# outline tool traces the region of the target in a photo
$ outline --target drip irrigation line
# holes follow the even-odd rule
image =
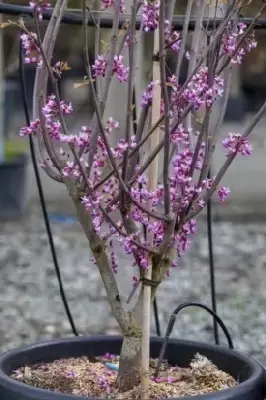
[[[0,5],[0,13],[15,16],[21,16],[25,15],[33,18],[33,9],[28,6],[15,5],[2,3]],[[83,19],[82,10],[76,9],[70,9],[63,14],[62,23],[72,25],[83,25]],[[105,28],[112,28],[113,22],[113,14],[111,13],[101,11],[100,27]],[[202,22],[203,27],[210,29],[217,28],[222,21],[222,18],[216,18],[214,21],[206,17]],[[173,18],[172,25],[174,29],[181,31],[183,28],[185,17],[176,15]],[[266,29],[266,18],[260,18],[254,25],[254,29]],[[52,9],[43,10],[43,20],[50,20],[52,13]],[[120,28],[128,21],[129,14],[122,14],[120,17]],[[248,26],[252,23],[252,18],[247,18],[241,16],[238,21],[244,23]],[[196,21],[195,18],[191,18],[188,27],[189,30],[194,30]],[[139,15],[136,22],[136,29],[140,29],[141,20]],[[92,16],[97,16],[100,11],[92,11]],[[90,18],[87,25],[94,26],[94,23]]]
[[[203,309],[213,316],[221,328],[227,340],[230,349],[234,349],[233,341],[229,332],[226,326],[220,317],[210,308],[206,305],[196,302],[186,302],[179,305],[172,313],[167,327],[166,332],[161,348],[159,357],[154,376],[157,377],[159,373],[161,364],[164,358],[168,343],[178,314],[182,310],[188,307],[195,307]]]
[[[64,290],[63,283],[61,278],[61,274],[56,252],[51,228],[48,215],[45,201],[44,194],[39,171],[35,152],[33,140],[30,134],[29,136],[29,140],[31,157],[35,176],[41,205],[42,212],[50,248],[54,266],[59,285],[60,294],[65,311],[70,325],[73,333],[75,336],[79,336],[78,332],[73,319]],[[30,121],[29,110],[27,100],[26,85],[24,73],[23,50],[22,43],[20,39],[19,60],[19,73],[21,89],[22,100],[26,123],[29,127]]]
[[[212,202],[210,198],[207,203],[207,229],[208,241],[209,263],[210,281],[211,295],[211,299],[212,309],[216,315],[217,312],[216,288],[215,279],[215,270],[214,261],[213,246],[212,223]],[[218,323],[217,319],[214,315],[213,318],[213,328],[214,338],[215,344],[219,345],[219,338]],[[210,174],[210,170],[208,173],[208,179],[212,178],[211,177]]]
[[[207,233],[208,241],[209,263],[210,284],[211,294],[211,301],[212,309],[214,313],[213,318],[213,330],[214,340],[215,344],[219,345],[219,338],[218,321],[216,317],[217,309],[216,293],[215,276],[214,258],[213,249],[212,223],[212,201],[211,196],[207,202]],[[207,175],[207,179],[211,179],[211,169],[209,168]],[[207,35],[207,46],[211,45],[210,44],[210,35]],[[207,59],[207,67],[209,67],[209,62]]]

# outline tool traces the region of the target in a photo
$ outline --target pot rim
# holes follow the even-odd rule
[[[44,389],[31,386],[18,381],[12,378],[4,372],[2,367],[9,359],[19,352],[26,352],[33,349],[44,348],[50,345],[54,346],[69,342],[70,346],[72,342],[79,342],[108,341],[111,343],[123,340],[123,336],[115,335],[95,335],[91,336],[68,337],[38,342],[34,344],[24,345],[8,351],[0,355],[0,385],[6,389],[16,389],[22,393],[26,390],[31,391],[32,395],[39,395],[39,400],[45,400],[47,393],[56,394],[56,398],[65,400],[67,395],[69,399],[78,400],[95,400],[95,397],[90,397],[78,396],[71,394],[56,392],[52,391],[50,392]],[[169,339],[169,344],[176,344],[188,346],[198,346],[217,351],[219,353],[234,355],[244,363],[248,365],[253,371],[252,375],[246,380],[238,384],[236,387],[225,389],[207,394],[194,396],[198,400],[222,400],[229,395],[237,392],[238,396],[245,393],[249,387],[253,385],[258,380],[264,380],[265,372],[261,364],[249,357],[242,354],[235,350],[213,344],[189,340],[177,339]],[[169,398],[166,400],[192,400],[193,396],[186,396],[181,398]],[[151,337],[151,342],[162,342],[163,338],[154,336]],[[99,400],[107,400],[103,397],[96,399]]]

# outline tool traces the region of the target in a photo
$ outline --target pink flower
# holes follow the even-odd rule
[[[41,66],[42,59],[41,57],[40,50],[36,43],[37,43],[37,36],[36,34],[31,32],[32,33],[28,34],[25,33],[21,35],[22,46],[24,50],[25,55],[24,62],[27,64],[34,63],[38,63],[39,66]]]
[[[30,7],[36,9],[36,11],[38,15],[39,20],[41,20],[43,19],[42,12],[44,10],[51,7],[51,3],[49,1],[41,0],[30,0],[29,3]]]
[[[117,74],[117,78],[118,78],[120,82],[126,82],[128,79],[129,68],[124,66],[122,62],[123,58],[122,54],[118,56],[116,55],[115,54],[113,68],[113,72]]]
[[[133,276],[132,279],[133,286],[137,286],[139,282],[139,278],[138,278],[135,276]]]
[[[153,91],[154,87],[156,87],[159,83],[159,81],[151,81],[148,86],[147,89],[142,96],[141,107],[143,107],[143,108],[151,105],[152,103],[153,95]]]
[[[226,35],[224,35],[223,40],[223,44],[222,48],[221,53],[227,55],[231,58],[231,63],[236,64],[241,64],[243,60],[243,56],[257,46],[257,42],[255,41],[254,34],[252,34],[244,39],[240,47],[238,44],[244,32],[246,31],[247,27],[244,23],[239,23],[236,32],[233,26],[229,24]]]
[[[227,157],[228,156],[235,153],[239,153],[244,156],[249,155],[251,155],[252,151],[252,147],[249,143],[247,137],[243,137],[241,134],[235,133],[229,133],[227,137],[222,142],[224,147],[230,151],[227,153]]]
[[[227,187],[222,187],[217,190],[217,193],[221,201],[224,202],[230,193],[230,189]]]
[[[181,142],[188,146],[189,142],[189,133],[185,128],[183,124],[180,124],[174,132],[172,133],[170,138],[172,142],[177,144]]]
[[[144,0],[142,7],[142,18],[143,28],[145,32],[152,31],[156,30],[158,26],[159,11],[160,5],[159,0],[155,0],[153,3],[148,1],[149,0]]]
[[[127,81],[128,77],[129,68],[123,65],[122,60],[123,60],[123,56],[119,55],[119,56],[115,55],[114,59],[113,68],[113,73],[117,74],[117,77],[121,83]],[[107,57],[103,55],[99,55],[92,66],[93,74],[94,77],[97,76],[105,77],[106,72],[108,63]]]
[[[108,62],[107,61],[104,55],[98,55],[98,56],[93,65],[92,66],[93,76],[99,76],[104,77],[106,72]]]
[[[114,0],[101,0],[101,1],[103,5],[103,9],[107,9],[107,8],[115,6],[114,5]],[[124,0],[120,0],[120,13],[124,13],[126,8],[125,7]]]
[[[170,46],[170,47],[173,51],[178,52],[180,48],[181,40],[180,35],[178,32],[174,31],[172,31],[170,24],[170,23],[167,19],[165,22],[165,42],[166,46]]]
[[[24,127],[20,129],[19,136],[25,136],[33,134],[36,134],[39,128],[40,124],[40,120],[38,119],[34,120],[36,121],[31,121],[29,126]]]

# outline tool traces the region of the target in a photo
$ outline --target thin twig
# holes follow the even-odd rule
[[[213,181],[211,189],[207,191],[207,193],[202,198],[204,202],[205,203],[206,203],[215,191],[218,185],[222,179],[232,162],[235,158],[238,153],[237,154],[237,150],[228,156],[225,162],[219,171],[216,175],[215,179]],[[252,119],[251,121],[243,133],[241,137],[244,138],[248,137],[263,115],[266,111],[266,102],[264,102],[264,103],[256,114]],[[184,223],[193,218],[200,213],[201,209],[200,207],[197,207],[189,213],[184,219]]]
[[[93,191],[88,181],[87,175],[84,167],[81,162],[77,153],[73,145],[70,145],[72,151],[76,162],[78,166],[82,176],[85,184],[90,195],[92,195]],[[106,219],[116,230],[121,236],[127,237],[127,234],[123,232],[112,218],[101,204],[99,204],[99,208],[101,212],[102,212]],[[158,254],[157,252],[152,249],[149,249],[148,247],[137,241],[133,238],[131,238],[131,242],[139,248],[140,248],[148,253],[154,254]]]
[[[116,48],[119,32],[119,20],[120,4],[120,0],[114,0],[114,10],[113,31],[111,39],[111,44],[108,56],[108,63],[106,73],[106,79],[104,91],[103,96],[103,106],[104,106],[107,100],[108,94],[113,72],[113,67],[114,59],[116,52]]]
[[[180,98],[189,83],[202,64],[208,54],[212,50],[213,46],[220,37],[220,35],[223,31],[224,27],[227,25],[228,21],[236,12],[234,9],[230,9],[226,18],[220,25],[211,44],[208,47],[205,53],[198,62],[195,68],[184,84],[181,88],[179,92]],[[135,148],[129,156],[132,156],[135,152],[139,150],[140,148],[148,139],[162,122],[164,118],[164,112],[158,119],[150,129],[143,139],[139,142]],[[171,129],[171,133],[175,131],[179,124],[188,113],[188,112],[192,110],[193,106],[191,103],[185,110],[183,116],[177,120],[177,121]],[[101,185],[115,173],[115,168],[104,178],[104,180],[95,185],[96,188]],[[163,146],[163,142],[162,141],[159,149],[158,147],[158,151],[155,156],[156,156]],[[170,108],[176,103],[172,102],[170,105]]]
[[[114,0],[114,14],[112,34],[111,41],[111,47],[109,51],[107,68],[106,72],[106,76],[105,85],[102,97],[99,106],[97,102],[97,97],[94,89],[92,84],[92,100],[94,104],[95,112],[92,119],[93,131],[90,146],[88,158],[88,173],[90,174],[93,163],[94,157],[97,150],[97,146],[99,125],[99,118],[101,119],[104,113],[106,103],[112,78],[113,72],[113,66],[116,49],[117,42],[119,31],[119,20],[120,4],[120,0]],[[83,24],[87,23],[86,22],[86,14],[83,8]],[[89,73],[90,79],[92,79],[91,69],[89,67],[89,71],[86,72]]]
[[[263,4],[257,14],[253,17],[251,22],[250,24],[241,37],[236,47],[234,52],[227,59],[221,66],[217,73],[219,76],[221,73],[227,66],[231,61],[233,57],[238,51],[245,39],[250,33],[254,27],[254,26],[259,18],[262,14],[266,7],[266,3],[263,3]]]
[[[182,64],[185,51],[185,48],[187,40],[188,29],[191,13],[192,7],[194,0],[188,0],[188,5],[187,3],[185,18],[183,26],[182,34],[181,45],[179,50],[178,57],[177,65],[175,73],[176,74],[177,82],[179,82],[179,79],[181,67]]]
[[[170,117],[169,96],[169,92],[167,87],[166,68],[166,61],[165,40],[164,28],[165,22],[165,6],[166,4],[164,0],[161,0],[160,4],[159,25],[159,43],[160,73],[162,93],[164,104],[164,126],[164,138],[165,136],[164,145],[164,152],[163,173],[164,195],[164,199],[165,215],[169,215],[170,211],[170,197],[169,174],[169,166],[170,144]],[[160,102],[160,98],[156,100]],[[159,110],[160,113],[160,107]]]
[[[131,26],[129,32],[129,43],[128,47],[129,59],[129,70],[127,86],[127,111],[125,129],[125,140],[127,147],[125,151],[123,156],[122,169],[122,179],[126,182],[128,179],[128,169],[129,149],[130,139],[132,132],[132,122],[133,106],[132,102],[133,96],[133,90],[135,75],[135,33],[136,27],[137,5],[137,0],[133,0],[131,8],[132,13],[131,16]],[[130,205],[123,189],[121,192],[121,200],[120,204],[121,210],[122,215],[125,216]]]
[[[47,59],[48,64],[50,65],[55,44],[56,39],[59,32],[60,24],[68,4],[68,0],[58,0],[53,11],[52,15],[50,20],[41,46],[44,53]],[[33,99],[33,118],[34,120],[38,118],[40,109],[40,96],[44,99],[46,98],[48,77],[48,72],[46,68],[37,68],[36,71],[34,88]],[[50,176],[50,171],[47,170],[48,166],[46,162],[46,167],[42,169]],[[58,175],[56,180],[60,180],[61,182],[61,177]],[[41,144],[39,142],[39,146],[41,147]],[[51,140],[48,137],[47,140]],[[23,28],[25,28],[23,23]]]

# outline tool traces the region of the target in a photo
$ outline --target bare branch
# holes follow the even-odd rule
[[[124,310],[120,298],[119,291],[113,271],[110,265],[103,240],[96,233],[93,227],[92,218],[90,213],[86,213],[84,208],[79,199],[78,199],[73,196],[79,220],[88,239],[89,243],[100,273],[108,298],[112,311],[123,332],[127,332],[130,326],[131,321],[130,314]]]
[[[106,80],[105,87],[103,95],[103,106],[104,106],[107,100],[110,85],[112,77],[113,71],[113,67],[114,59],[116,51],[116,47],[118,38],[119,30],[119,20],[120,4],[120,0],[114,0],[114,14],[113,27],[113,31],[111,39],[111,46],[109,52],[107,69],[106,74]]]
[[[131,8],[132,13],[131,16],[131,26],[129,32],[129,73],[128,78],[127,109],[127,113],[125,131],[125,141],[127,144],[129,146],[130,139],[132,126],[132,115],[133,111],[132,107],[133,91],[133,87],[135,76],[135,33],[136,27],[137,5],[137,0],[133,0]],[[126,181],[127,179],[127,172],[128,162],[129,148],[128,146],[125,152],[123,158],[122,173],[122,179]]]
[[[176,0],[171,0],[166,2],[165,19],[169,21],[169,25],[171,26],[174,12],[176,4]]]
[[[180,49],[178,55],[178,60],[176,69],[176,73],[177,81],[179,81],[180,71],[184,55],[185,51],[185,48],[187,40],[188,29],[191,13],[191,11],[194,0],[188,0],[188,5],[187,3],[185,18],[182,33],[182,37]]]
[[[96,152],[97,146],[99,123],[99,118],[101,119],[103,115],[107,99],[112,78],[113,70],[113,66],[116,49],[117,42],[119,31],[119,18],[120,4],[120,0],[114,0],[114,12],[113,31],[111,41],[111,47],[109,51],[108,62],[106,74],[105,88],[104,89],[103,96],[100,102],[100,105],[97,104],[97,97],[93,85],[91,85],[92,89],[92,96],[95,109],[95,113],[92,119],[93,133],[91,140],[88,161],[88,174],[90,174],[93,162],[93,159]],[[83,7],[83,27],[86,23],[86,15],[84,5]],[[92,79],[91,68],[87,71],[88,76]],[[84,29],[85,32],[85,26]]]
[[[228,99],[230,94],[230,90],[232,75],[232,70],[233,68],[234,67],[230,66],[226,68],[224,80],[224,89],[222,101],[221,105],[219,107],[219,113],[217,121],[213,128],[211,129],[210,138],[211,141],[209,151],[209,168],[211,167],[211,163],[213,154],[215,150],[217,140],[219,136],[226,111],[228,102]]]
[[[130,139],[132,131],[132,122],[133,106],[132,102],[133,98],[133,90],[135,75],[135,36],[136,24],[137,8],[137,4],[138,0],[133,0],[131,8],[132,13],[131,16],[131,24],[129,32],[129,50],[128,48],[129,56],[129,71],[127,89],[127,112],[125,130],[125,140],[127,147],[125,151],[123,156],[122,169],[122,179],[126,182],[128,178],[128,165],[129,147]],[[124,190],[121,190],[121,201],[120,203],[121,213],[124,218],[128,212],[130,204]]]
[[[136,135],[136,141],[137,145],[133,153],[133,150],[129,155],[129,160],[131,157],[131,161],[129,167],[129,177],[130,179],[135,171],[136,166],[139,160],[139,153],[140,147],[138,147],[139,142],[140,143],[144,130],[148,115],[149,108],[147,107],[143,107],[145,108],[142,108],[137,126]]]
[[[266,3],[263,3],[258,12],[252,19],[252,20],[239,41],[232,55],[226,59],[226,60],[221,66],[217,73],[219,76],[223,70],[227,67],[233,57],[238,51],[240,47],[244,41],[246,37],[250,34],[254,27],[254,26],[258,19],[262,14],[266,7]]]
[[[53,13],[48,25],[44,38],[43,43],[40,42],[41,47],[49,65],[51,61],[55,43],[57,36],[59,32],[60,24],[64,13],[67,7],[68,0],[58,0],[53,11]],[[33,119],[37,119],[39,114],[40,102],[40,97],[46,99],[48,76],[49,71],[46,68],[36,69],[34,90],[33,99]],[[51,177],[51,172],[44,168],[44,171]],[[61,181],[60,175],[56,176],[56,180]]]
[[[228,156],[225,162],[217,174],[212,184],[211,188],[202,199],[206,203],[215,191],[218,185],[222,179],[232,162],[235,158],[237,154],[237,151]],[[248,137],[263,115],[266,111],[266,102],[265,102],[254,116],[242,135],[242,139]],[[184,223],[193,218],[200,213],[202,209],[199,207],[195,207],[195,209],[190,212],[184,219]]]
[[[169,175],[169,167],[170,145],[170,115],[169,98],[169,94],[167,86],[166,69],[166,62],[165,39],[165,6],[166,4],[164,0],[161,0],[160,4],[159,25],[159,48],[160,68],[160,72],[162,92],[164,104],[164,123],[165,127],[164,152],[163,178],[164,186],[164,197],[165,215],[169,215],[170,211],[170,198]],[[161,101],[158,98],[157,101]]]

